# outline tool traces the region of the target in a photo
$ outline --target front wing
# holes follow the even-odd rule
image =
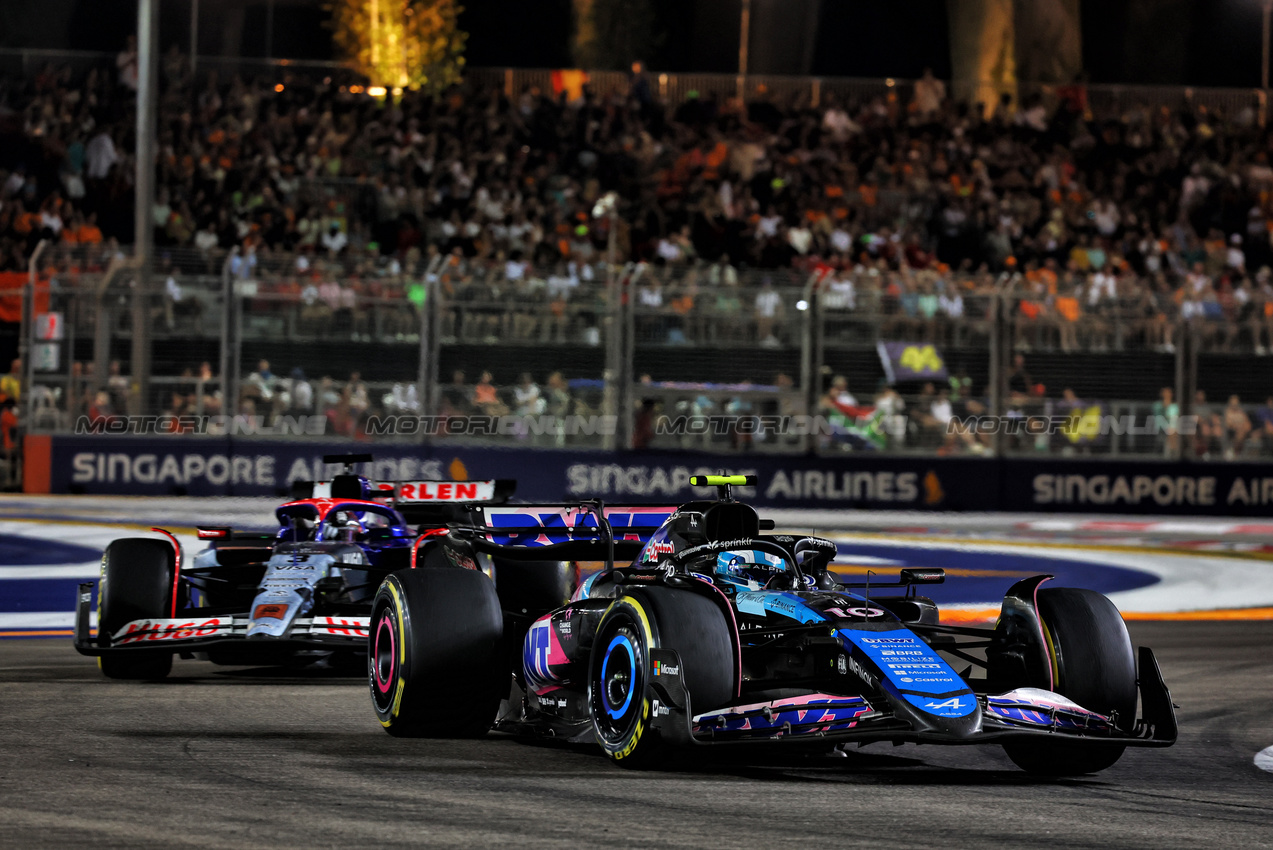
[[[649,725],[670,743],[692,746],[712,746],[764,742],[861,743],[882,741],[957,745],[999,743],[1015,739],[1063,739],[1080,744],[1113,744],[1144,747],[1166,747],[1176,742],[1177,728],[1173,705],[1151,649],[1140,648],[1140,685],[1142,716],[1131,733],[1124,732],[1096,713],[1059,707],[1047,711],[1000,696],[978,696],[983,717],[980,731],[961,736],[914,728],[909,721],[875,709],[863,698],[822,694],[730,707],[694,716],[680,671],[680,657],[674,650],[651,650],[651,658],[660,662],[661,670],[676,669],[677,675],[660,674],[654,681],[655,698],[651,702]]]
[[[177,652],[195,652],[232,646],[241,647],[259,643],[262,648],[331,649],[364,647],[367,641],[370,618],[355,616],[319,616],[297,619],[285,637],[245,637],[252,620],[246,615],[200,615],[197,610],[184,617],[172,619],[143,619],[128,623],[111,635],[106,645],[90,636],[91,583],[81,585],[76,612],[75,647],[81,654],[95,656],[109,653],[167,649]]]

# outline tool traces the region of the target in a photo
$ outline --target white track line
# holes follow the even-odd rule
[[[1095,551],[1088,549],[1032,546],[1028,543],[1017,544],[899,541],[849,535],[827,535],[839,544],[963,551],[1020,555],[1027,554],[1034,560],[1063,559],[1107,566],[1121,567],[1158,576],[1160,582],[1146,587],[1107,594],[1121,611],[1155,613],[1273,606],[1273,562],[1188,553]],[[851,553],[838,556],[847,560],[853,557]]]
[[[1273,772],[1273,745],[1261,751],[1255,755],[1254,760],[1255,766],[1265,771]]]
[[[69,629],[75,626],[75,613],[72,611],[54,612],[32,612],[0,613],[0,630],[26,630]],[[90,625],[95,628],[97,618],[95,612],[90,613]]]

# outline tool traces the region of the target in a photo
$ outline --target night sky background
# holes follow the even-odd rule
[[[1082,0],[1084,62],[1092,82],[1257,86],[1260,78],[1261,4],[1258,0],[1160,0],[1152,15],[1136,14],[1134,0]],[[940,77],[950,76],[946,0],[823,0],[812,71],[822,76],[917,77],[928,66]],[[566,67],[570,65],[571,0],[466,0],[462,24],[469,33],[468,63],[475,66]],[[663,42],[647,63],[655,71],[732,71],[736,70],[739,0],[654,0]],[[135,0],[70,0],[63,38],[32,46],[116,51],[135,26]],[[319,59],[333,58],[321,4],[280,0],[275,7],[273,56]],[[189,4],[183,0],[164,0],[161,6],[161,44],[184,43],[188,36]],[[265,4],[248,5],[242,48],[244,55],[265,55]],[[204,0],[204,33],[200,52],[220,52],[207,16],[217,14],[215,0]],[[0,37],[7,44],[22,43],[21,36]],[[47,25],[40,40],[49,41]]]

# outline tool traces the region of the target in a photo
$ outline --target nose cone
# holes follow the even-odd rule
[[[286,636],[293,622],[300,611],[304,598],[296,591],[289,591],[286,596],[273,595],[279,591],[268,591],[258,595],[251,609],[251,618],[246,635],[247,639],[278,639]]]
[[[930,731],[945,734],[957,738],[969,737],[981,731],[982,715],[976,696],[970,692],[948,696],[926,696],[911,694],[904,694],[906,703],[918,725]]]

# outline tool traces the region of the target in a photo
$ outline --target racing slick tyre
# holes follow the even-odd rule
[[[567,561],[522,561],[506,560],[497,557],[493,559],[497,593],[507,610],[522,613],[533,619],[569,603],[577,582],[577,573],[575,563]]]
[[[98,643],[104,646],[108,638],[130,622],[146,619],[165,619],[171,615],[176,566],[174,549],[168,541],[143,538],[114,540],[104,551],[98,593]],[[172,670],[172,652],[141,650],[127,650],[98,657],[99,668],[107,678],[130,680],[163,679]]]
[[[664,748],[657,732],[650,730],[653,670],[650,649],[672,649],[680,655],[682,675],[695,715],[726,704],[734,696],[735,663],[730,625],[714,601],[690,591],[648,586],[627,593],[612,602],[598,625],[589,661],[588,700],[595,737],[611,759],[624,767],[645,768],[657,764]]]
[[[1090,590],[1071,588],[1049,588],[1038,591],[1038,607],[1052,668],[1054,691],[1085,708],[1115,718],[1117,728],[1130,732],[1135,727],[1137,700],[1136,662],[1127,629],[1116,607],[1104,595]],[[1098,744],[1059,740],[1007,742],[1003,747],[1012,761],[1029,773],[1050,776],[1073,776],[1101,771],[1115,764],[1126,748],[1117,744]]]
[[[507,695],[508,670],[502,663],[503,614],[493,585],[482,572],[460,568],[401,570],[390,575],[381,585],[373,603],[368,648],[368,675],[374,710],[384,729],[395,737],[481,737],[492,727],[501,698]]]

